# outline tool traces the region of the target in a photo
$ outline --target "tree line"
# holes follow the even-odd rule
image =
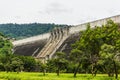
[[[22,24],[16,24],[10,23],[8,24],[0,24],[0,32],[1,32],[5,35],[11,38],[20,39],[33,36],[46,33],[51,31],[54,27],[64,27],[69,25],[65,25],[63,24],[64,25],[60,24],[62,25],[56,24],[52,23],[54,24],[47,23],[49,24],[45,23],[36,23]]]

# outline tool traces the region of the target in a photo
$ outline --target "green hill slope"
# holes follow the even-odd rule
[[[68,25],[63,25],[49,24],[36,23],[24,24],[15,24],[9,23],[11,24],[0,24],[0,32],[1,32],[7,36],[13,38],[20,39],[33,36],[45,33],[49,32],[55,27],[64,27]]]

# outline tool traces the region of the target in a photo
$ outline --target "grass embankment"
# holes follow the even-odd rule
[[[31,73],[27,72],[22,72],[18,74],[14,72],[10,72],[8,73],[4,72],[0,72],[0,80],[116,80],[116,79],[112,77],[108,77],[107,74],[97,74],[97,76],[96,77],[92,77],[91,74],[77,74],[77,77],[75,78],[74,79],[73,74],[69,74],[65,73],[66,74],[60,74],[60,76],[56,76],[56,74],[54,73],[46,73],[46,77],[45,75],[44,77],[42,73],[35,73],[29,72]],[[120,77],[119,78],[120,80]]]

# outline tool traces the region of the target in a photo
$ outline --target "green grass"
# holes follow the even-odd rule
[[[46,76],[42,76],[44,75],[41,73],[29,72],[31,73],[27,72],[22,72],[18,74],[14,72],[10,72],[8,73],[4,72],[0,72],[0,80],[115,80],[115,78],[113,77],[108,77],[107,74],[97,74],[97,76],[96,77],[92,77],[91,74],[77,74],[77,76],[78,77],[74,78],[72,73],[68,74],[70,73],[64,73],[66,74],[63,73],[59,75],[61,76],[56,76],[56,73],[46,73]],[[119,79],[120,80],[120,76]]]

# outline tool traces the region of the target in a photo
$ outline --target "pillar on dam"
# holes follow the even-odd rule
[[[56,37],[56,33],[54,29],[51,33],[52,35],[51,34],[52,39],[52,43],[54,41]]]
[[[62,37],[62,28],[59,28],[59,39],[63,38]]]
[[[59,38],[59,29],[57,27],[55,31],[56,33],[56,42]]]
[[[63,36],[67,36],[69,33],[69,27],[64,27],[66,28],[62,28],[64,29],[63,32]]]
[[[53,32],[51,30],[50,34],[50,38],[49,36],[50,43],[53,39]]]

